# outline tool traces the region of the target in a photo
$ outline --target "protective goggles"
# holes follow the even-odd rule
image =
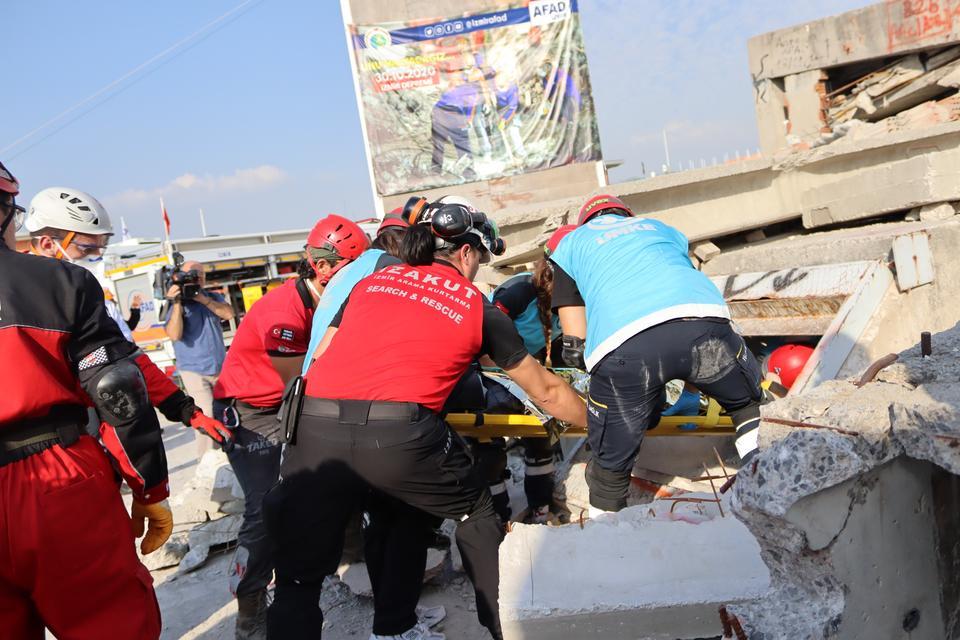
[[[10,224],[13,224],[15,230],[19,231],[23,225],[25,219],[26,209],[16,204],[12,198],[9,203],[0,204],[0,208],[5,209],[4,217],[2,223],[0,223],[0,234],[2,234]]]
[[[410,199],[404,209],[404,216],[410,224],[429,224],[433,234],[441,240],[453,243],[468,240],[468,236],[474,236],[482,247],[494,255],[502,255],[506,248],[505,242],[500,236],[499,229],[495,221],[487,217],[484,213],[459,203],[429,203],[423,197],[415,197]]]

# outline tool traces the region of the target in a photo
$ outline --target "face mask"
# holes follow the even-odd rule
[[[57,240],[53,240],[54,243],[61,255],[60,259],[66,262],[74,264],[87,270],[95,276],[103,287],[106,281],[105,270],[105,264],[102,256],[91,256],[75,259],[68,255],[65,249],[61,246]]]

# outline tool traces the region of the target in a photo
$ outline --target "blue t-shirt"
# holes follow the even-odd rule
[[[587,330],[584,362],[591,371],[603,358],[631,337],[650,327],[674,319],[686,317],[714,317],[729,318],[729,311],[720,292],[708,277],[693,267],[688,257],[688,243],[686,237],[674,228],[654,219],[627,217],[608,214],[595,218],[566,236],[550,259],[575,281],[586,308]]]
[[[313,318],[310,341],[303,364],[302,375],[305,375],[313,359],[313,354],[323,337],[330,323],[358,281],[389,264],[399,263],[399,260],[379,249],[368,249],[355,260],[338,271],[329,281],[317,303]]]
[[[183,330],[181,339],[173,342],[178,369],[205,375],[219,375],[226,355],[221,323],[220,319],[210,310],[203,305],[194,301],[183,301]],[[203,292],[206,296],[218,302],[226,302],[221,294],[213,292]]]
[[[526,349],[531,355],[536,355],[546,347],[542,324],[539,317],[536,294],[532,281],[532,274],[528,272],[514,275],[491,292],[490,297],[491,301],[504,309],[513,321],[516,329],[523,341]],[[557,314],[553,313],[552,317],[551,340],[561,337],[561,331]]]

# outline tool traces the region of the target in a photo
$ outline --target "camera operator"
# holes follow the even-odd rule
[[[203,266],[197,262],[186,262],[173,276],[174,283],[167,290],[165,296],[171,307],[165,326],[168,337],[173,341],[177,367],[187,392],[205,414],[212,415],[213,391],[224,361],[225,351],[221,321],[234,318],[234,310],[219,293],[202,291],[206,281]],[[206,438],[196,438],[198,458],[213,447],[211,441]]]

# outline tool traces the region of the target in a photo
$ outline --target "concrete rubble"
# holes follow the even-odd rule
[[[243,492],[225,454],[218,449],[207,452],[200,461],[194,474],[185,488],[169,500],[176,525],[187,529],[174,534],[161,550],[143,559],[151,570],[178,564],[181,572],[195,571],[205,563],[212,549],[235,543],[242,519],[243,505]]]
[[[764,407],[758,463],[738,476],[733,499],[733,510],[758,540],[764,561],[771,571],[771,589],[763,598],[731,606],[753,638],[894,638],[955,638],[960,631],[956,567],[960,556],[956,517],[960,464],[960,325],[933,336],[933,355],[923,359],[919,346],[904,351],[897,363],[880,372],[876,380],[858,388],[852,381],[829,381],[803,396],[791,397]]]

